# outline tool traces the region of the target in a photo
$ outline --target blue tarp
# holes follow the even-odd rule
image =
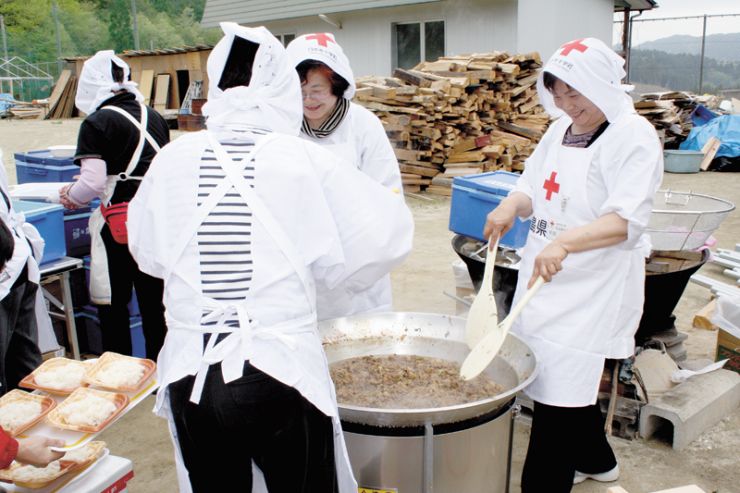
[[[688,137],[680,146],[680,150],[695,150],[700,151],[711,137],[715,137],[722,142],[715,157],[728,157],[732,158],[740,156],[740,115],[723,115],[713,119],[704,125],[693,128]]]
[[[6,93],[0,93],[0,113],[6,112],[9,108],[14,106],[14,98],[12,94]]]
[[[691,114],[691,118],[693,126],[699,126],[703,125],[720,115],[713,112],[702,105],[697,105]]]

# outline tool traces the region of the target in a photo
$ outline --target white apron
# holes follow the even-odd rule
[[[193,331],[204,334],[230,333],[216,345],[216,336],[210,337],[204,350],[200,366],[197,372],[190,400],[197,404],[200,399],[206,374],[210,365],[221,363],[225,383],[230,382],[242,376],[244,355],[255,338],[277,339],[286,349],[280,354],[274,354],[274,367],[260,369],[279,381],[292,386],[286,373],[281,373],[281,359],[286,355],[299,360],[307,367],[314,367],[316,374],[307,375],[301,385],[295,387],[308,400],[333,420],[335,455],[339,487],[342,493],[356,492],[356,486],[349,462],[337,410],[335,391],[329,375],[328,364],[319,339],[315,312],[271,326],[261,326],[257,320],[251,320],[244,301],[225,303],[200,295],[199,302],[206,315],[202,321],[224,320],[236,314],[239,321],[239,327],[193,325],[177,319],[178,309],[167,308],[168,332]],[[218,162],[227,176],[202,203],[180,236],[177,245],[173,250],[173,260],[181,257],[201,224],[212,210],[233,186],[252,210],[253,217],[263,225],[301,279],[310,307],[316,306],[307,270],[296,249],[277,221],[241,174],[244,162],[234,163],[210,131],[208,136]],[[181,492],[192,492],[187,470],[181,455],[176,429],[169,405],[169,396],[166,387],[158,393],[156,409],[167,418],[175,450],[179,486]],[[257,467],[253,466],[255,472],[253,493],[268,492]],[[272,134],[259,139],[251,152],[250,160],[254,159],[261,147],[273,139]],[[174,273],[168,272],[165,279],[165,283]],[[200,287],[190,286],[199,292]],[[176,259],[170,265],[177,265]]]
[[[605,359],[631,352],[635,327],[625,321],[621,309],[632,255],[642,255],[637,251],[612,246],[568,255],[563,264],[563,270],[554,276],[550,283],[546,283],[524,309],[511,331],[523,338],[536,353],[540,367],[538,376],[525,391],[533,400],[550,405],[565,407],[581,407],[595,404]],[[523,295],[533,271],[534,259],[562,231],[595,221],[599,217],[589,204],[587,194],[587,178],[592,159],[599,148],[599,139],[587,148],[564,147],[561,143],[566,127],[554,137],[544,162],[542,175],[537,177],[541,186],[533,190],[533,215],[529,235],[523,252],[514,304]]]
[[[107,254],[101,234],[102,229],[105,223],[100,206],[92,212],[89,221],[89,231],[91,239],[90,283],[89,288],[91,301],[95,304],[111,305],[111,289],[108,269]],[[118,181],[133,180],[142,180],[143,176],[131,176],[139,162],[146,140],[158,152],[160,148],[158,143],[147,131],[148,113],[145,106],[140,103],[141,111],[141,117],[140,122],[135,120],[132,115],[120,108],[113,106],[105,106],[101,108],[111,110],[120,114],[130,121],[139,130],[140,136],[138,144],[125,171],[117,175],[111,175],[107,177],[105,190],[100,198],[102,204],[109,204]]]

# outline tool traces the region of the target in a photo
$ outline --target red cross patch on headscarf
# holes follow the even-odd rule
[[[564,44],[561,48],[560,54],[564,56],[568,56],[571,51],[576,50],[582,53],[588,49],[588,46],[581,43],[585,38],[574,40],[568,43]]]
[[[305,37],[306,40],[316,40],[318,44],[324,47],[328,47],[328,42],[336,43],[333,37],[330,33],[316,33]]]

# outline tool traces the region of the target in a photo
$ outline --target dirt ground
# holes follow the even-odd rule
[[[740,493],[740,470],[738,466],[738,451],[740,447],[740,409],[734,412],[706,431],[685,450],[675,451],[666,443],[656,439],[630,441],[617,438],[611,439],[623,473],[617,483],[632,493],[645,493],[695,483],[707,492]],[[455,293],[455,283],[451,263],[458,258],[449,244],[453,234],[448,231],[449,200],[429,196],[425,198],[408,197],[416,222],[414,251],[407,260],[392,276],[396,310],[455,314],[455,302],[443,293]],[[171,446],[164,421],[151,414],[152,397],[99,437],[107,442],[112,454],[129,458],[134,462],[135,477],[128,485],[132,493],[163,493],[176,491],[175,473]],[[4,152],[4,161],[11,183],[15,182],[13,152],[43,149],[50,145],[75,144],[79,120],[53,121],[16,121],[2,120],[0,124],[0,147]],[[690,359],[714,359],[716,332],[691,328],[693,315],[709,301],[709,291],[690,283],[675,311],[678,329],[690,335],[685,344]],[[689,175],[665,174],[663,188],[705,193],[740,203],[740,177],[734,174],[703,173]],[[517,421],[514,445],[511,492],[519,492],[519,477],[528,440],[529,426],[527,419]],[[740,212],[734,211],[715,234],[719,247],[732,248],[740,239]],[[587,481],[573,488],[574,493],[603,493],[609,485]],[[719,267],[708,265],[702,268],[702,273],[727,282]]]

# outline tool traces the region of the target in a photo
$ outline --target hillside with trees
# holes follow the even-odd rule
[[[56,4],[62,57],[94,54],[97,50],[109,48],[118,52],[134,48],[134,38],[132,29],[131,0],[1,0],[0,5],[0,14],[4,16],[7,34],[8,57],[19,56],[30,62],[49,62],[57,59],[57,26],[53,13],[53,5]],[[202,29],[199,24],[206,0],[136,0],[138,29],[141,49],[147,49],[200,44],[212,44],[220,38],[220,31],[216,29]]]

